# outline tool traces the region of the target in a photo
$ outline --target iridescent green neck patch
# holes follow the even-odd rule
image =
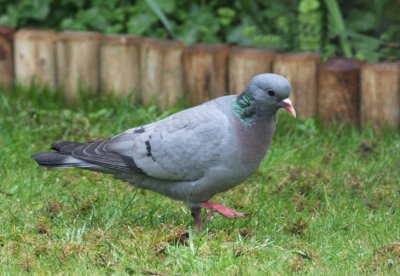
[[[247,92],[245,92],[241,94],[232,102],[233,113],[239,117],[241,123],[247,125],[251,124],[255,120],[256,116],[256,111],[255,102],[253,97],[251,93]]]

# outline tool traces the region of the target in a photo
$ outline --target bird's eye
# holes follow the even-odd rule
[[[270,90],[266,93],[268,93],[268,95],[272,97],[275,96],[276,93],[274,91]]]

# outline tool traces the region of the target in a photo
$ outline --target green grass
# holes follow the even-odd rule
[[[128,100],[119,100],[102,97],[66,107],[59,95],[36,89],[15,89],[0,93],[0,274],[14,274],[28,272],[43,274],[49,273],[88,274],[112,273],[121,274],[183,274],[214,275],[311,273],[316,274],[400,274],[400,134],[398,130],[387,128],[380,132],[337,124],[325,128],[317,119],[293,120],[280,111],[278,129],[266,158],[256,174],[235,189],[217,196],[213,200],[250,214],[248,218],[228,220],[216,215],[202,231],[193,230],[190,213],[184,205],[149,191],[137,190],[109,176],[75,169],[47,170],[36,165],[29,155],[49,149],[50,143],[61,139],[82,141],[111,136],[128,128],[155,120],[170,113],[161,114],[156,108],[129,104]]]

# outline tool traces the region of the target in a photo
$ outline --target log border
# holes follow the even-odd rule
[[[15,77],[14,72],[14,53],[13,40],[15,34],[13,28],[3,27],[0,26],[0,84],[1,86],[8,87],[12,84]]]
[[[365,98],[370,96],[367,91],[371,77],[365,76],[382,73],[378,68],[400,68],[400,62],[388,63],[375,63],[356,61],[358,68],[333,68],[328,62],[320,62],[320,56],[316,53],[277,53],[267,49],[219,44],[215,45],[201,43],[188,46],[184,46],[182,42],[147,38],[125,34],[116,34],[108,35],[92,32],[56,31],[26,28],[17,31],[10,28],[0,26],[0,35],[3,41],[9,41],[13,57],[11,63],[0,60],[3,72],[12,72],[7,77],[7,85],[17,82],[16,70],[16,47],[20,46],[15,34],[29,31],[34,38],[36,30],[39,37],[46,31],[54,32],[56,64],[55,75],[55,83],[49,83],[50,87],[63,87],[63,82],[67,77],[63,72],[60,51],[60,44],[72,41],[81,42],[95,40],[98,44],[96,56],[98,61],[88,61],[98,68],[92,68],[96,77],[91,82],[93,97],[102,88],[101,67],[103,63],[101,59],[101,51],[103,43],[125,45],[137,42],[139,50],[139,57],[137,61],[139,80],[137,95],[143,95],[143,71],[148,61],[146,56],[143,56],[143,50],[148,43],[164,56],[170,51],[174,52],[170,58],[166,58],[167,62],[173,60],[171,64],[161,66],[166,72],[159,72],[159,75],[178,79],[179,89],[168,104],[164,98],[171,97],[163,95],[164,91],[162,87],[166,81],[162,79],[151,81],[159,85],[155,85],[159,91],[145,91],[158,97],[156,103],[159,108],[165,108],[176,102],[176,98],[182,96],[192,104],[197,104],[218,96],[239,92],[231,89],[240,90],[245,80],[249,78],[249,73],[242,69],[236,70],[235,64],[244,64],[251,67],[253,63],[258,68],[263,68],[262,59],[271,64],[265,64],[265,68],[271,68],[270,72],[282,73],[279,68],[283,63],[294,64],[288,66],[290,72],[289,77],[295,89],[300,87],[302,91],[293,91],[294,104],[300,93],[307,93],[307,100],[298,103],[299,114],[308,117],[316,115],[323,117],[324,121],[329,123],[333,119],[346,123],[370,125],[380,128],[387,123],[393,126],[400,127],[400,69],[395,69],[391,78],[387,78],[388,84],[383,85],[382,89],[392,89],[387,95],[391,99],[386,99],[390,104],[392,112],[369,118],[367,105],[372,103]],[[344,97],[345,105],[351,102],[358,105],[355,111],[342,106],[349,114],[341,114],[340,108],[332,111],[325,110],[327,102],[323,98],[325,93],[331,93],[344,96],[344,93],[353,93],[349,98]],[[353,89],[346,88],[346,72],[351,72],[355,74],[353,78]],[[332,92],[328,82],[324,84],[324,76],[329,76],[333,81],[336,91]],[[69,94],[76,95],[79,91],[63,91],[67,98]],[[345,62],[354,63],[354,60],[339,59]],[[239,74],[246,74],[241,80],[237,80]],[[115,94],[122,94],[128,91],[114,91]],[[359,70],[359,78],[353,70]],[[179,66],[179,70],[172,70],[175,66]],[[371,78],[377,79],[382,78],[378,75]],[[181,52],[182,58],[175,58]],[[83,83],[83,87],[89,87],[87,83]],[[260,61],[256,60],[259,52]],[[253,61],[246,60],[247,56]],[[378,70],[371,70],[372,66]],[[309,70],[308,76],[304,75]],[[309,86],[311,91],[306,91]]]

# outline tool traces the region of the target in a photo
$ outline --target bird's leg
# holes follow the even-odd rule
[[[194,207],[189,210],[191,210],[191,214],[195,222],[195,225],[197,229],[201,230],[202,228],[202,222],[200,216],[201,211],[201,207]]]
[[[231,219],[235,217],[244,217],[247,215],[246,214],[238,212],[225,206],[219,204],[208,202],[204,202],[199,205],[204,208],[210,209],[210,211],[207,215],[206,220],[210,220],[213,214],[213,213],[217,212],[227,218]]]

